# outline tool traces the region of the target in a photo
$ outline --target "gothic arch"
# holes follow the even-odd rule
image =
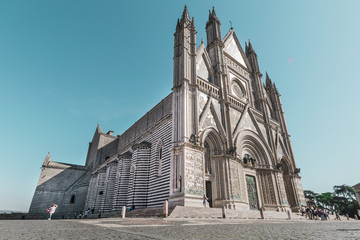
[[[212,154],[217,155],[222,154],[224,151],[224,142],[220,135],[216,130],[215,128],[211,127],[209,127],[202,131],[202,132],[200,135],[200,142],[202,147],[205,147],[205,140],[209,144],[213,151]]]
[[[237,149],[237,154],[242,158],[246,154],[248,154],[254,158],[255,158],[258,164],[273,165],[274,163],[270,149],[268,147],[261,139],[257,134],[250,130],[242,130],[235,138],[235,142]]]

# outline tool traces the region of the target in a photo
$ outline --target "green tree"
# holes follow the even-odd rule
[[[336,208],[340,211],[341,214],[349,214],[350,217],[354,217],[358,208],[359,208],[359,204],[356,199],[355,196],[355,192],[353,188],[345,184],[341,185],[338,185],[334,186],[334,196],[335,204]]]
[[[308,204],[312,205],[316,205],[316,197],[318,194],[310,190],[304,190],[304,194],[306,199],[308,199]]]
[[[333,187],[334,191],[334,194],[337,196],[341,196],[349,200],[355,200],[355,192],[353,188],[345,184],[341,185],[337,185]]]
[[[333,193],[329,192],[325,192],[325,193],[320,194],[316,196],[315,197],[319,207],[325,208],[329,210],[333,210],[335,202]]]

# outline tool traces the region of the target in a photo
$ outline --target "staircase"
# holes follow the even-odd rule
[[[169,218],[223,218],[222,213],[222,208],[206,208],[192,207],[176,206],[169,216]],[[233,219],[261,219],[261,215],[260,211],[256,210],[252,210],[242,209],[241,210],[235,209],[226,209],[225,212],[226,218]],[[264,219],[289,219],[288,212],[267,211],[263,211]],[[303,219],[305,218],[300,215],[294,213],[290,213],[291,219]]]
[[[159,208],[150,208],[136,209],[131,211],[127,211],[125,217],[128,218],[143,218],[160,217],[164,217],[163,212],[163,208],[161,207],[157,207]],[[121,217],[121,214],[120,214],[116,217]]]

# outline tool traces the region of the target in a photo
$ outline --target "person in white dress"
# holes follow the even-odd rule
[[[58,206],[57,204],[52,204],[52,208],[51,206],[49,213],[50,215],[48,219],[49,220],[51,220],[52,215],[55,213],[56,209]]]

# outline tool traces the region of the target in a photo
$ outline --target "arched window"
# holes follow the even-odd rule
[[[209,144],[205,141],[204,145],[205,149],[205,173],[211,174],[211,150]]]
[[[75,194],[73,194],[70,199],[70,204],[74,204],[76,199]]]

